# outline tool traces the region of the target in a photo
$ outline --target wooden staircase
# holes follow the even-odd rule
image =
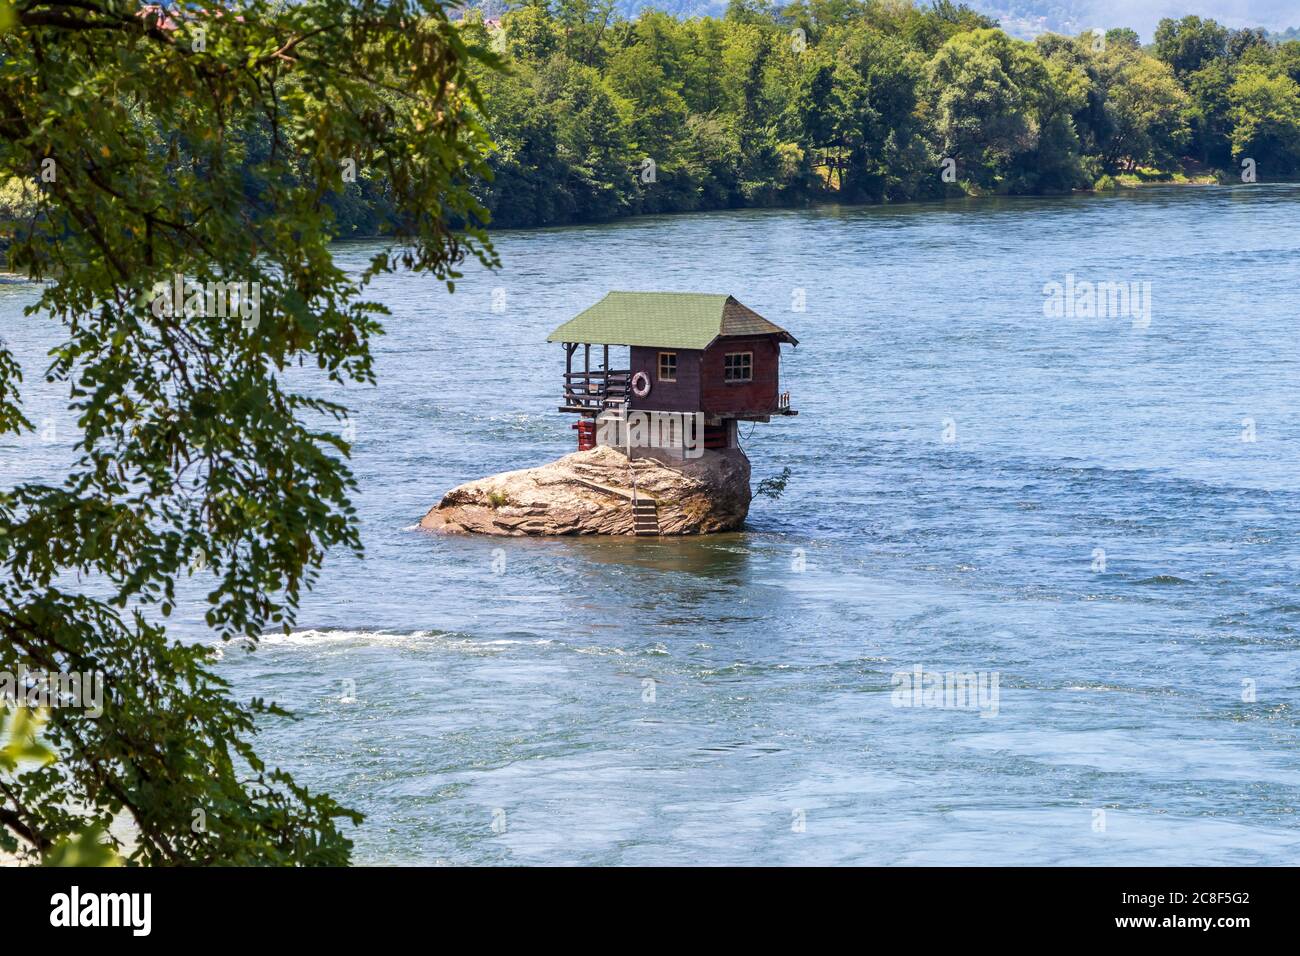
[[[634,536],[658,536],[660,532],[658,523],[656,501],[652,499],[638,496],[632,502],[634,529]]]

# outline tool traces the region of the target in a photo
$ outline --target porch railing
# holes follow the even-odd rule
[[[594,370],[565,373],[564,398],[566,407],[600,411],[623,403],[630,395],[631,370]]]

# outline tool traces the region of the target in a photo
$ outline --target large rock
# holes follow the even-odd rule
[[[700,458],[663,462],[647,457],[628,458],[616,449],[604,446],[572,454],[540,467],[507,472],[461,485],[448,493],[419,523],[423,528],[441,531],[504,535],[633,534],[631,498],[633,468],[638,494],[655,498],[660,533],[672,535],[718,532],[738,528],[746,517],[751,496],[749,462],[742,450],[705,451]]]

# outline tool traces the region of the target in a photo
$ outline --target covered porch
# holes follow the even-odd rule
[[[566,357],[566,369],[564,377],[564,403],[558,411],[596,415],[605,410],[622,405],[629,398],[631,373],[630,369],[610,369],[610,345],[602,345],[598,355],[599,367],[592,369],[592,344],[564,342]],[[576,352],[582,346],[581,369],[575,369]]]

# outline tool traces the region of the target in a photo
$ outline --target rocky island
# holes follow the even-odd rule
[[[422,528],[444,532],[501,535],[649,534],[682,535],[739,529],[746,517],[751,497],[749,460],[740,448],[704,451],[699,458],[673,461],[671,467],[652,457],[629,457],[615,448],[602,446],[568,455],[540,467],[507,472],[470,482],[452,490],[419,522]]]

